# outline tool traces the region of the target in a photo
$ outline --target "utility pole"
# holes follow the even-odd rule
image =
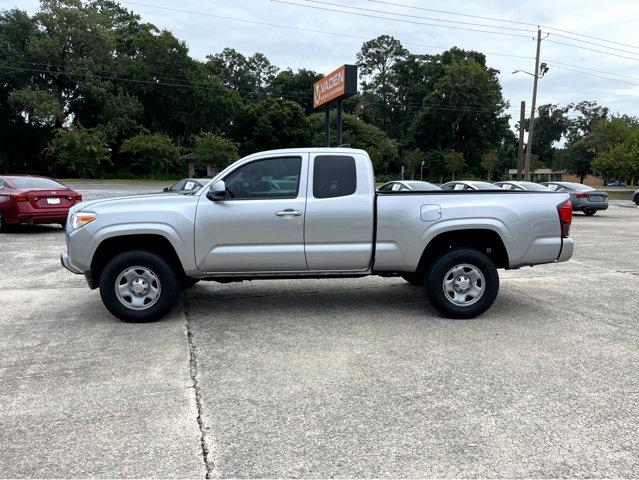
[[[523,148],[524,140],[525,118],[525,101],[521,101],[520,110],[519,133],[518,151],[517,162],[517,180],[520,181],[522,180],[522,176],[524,165],[524,146]]]
[[[533,140],[533,134],[535,115],[537,90],[540,71],[540,56],[541,34],[541,29],[538,27],[536,43],[536,54],[535,61],[534,78],[532,100],[530,119],[529,131],[526,151],[525,164],[525,180],[530,182],[531,178],[530,169],[532,144]]]

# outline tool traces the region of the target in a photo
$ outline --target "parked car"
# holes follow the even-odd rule
[[[103,302],[111,313],[126,321],[145,321],[157,319],[169,312],[181,295],[181,288],[202,279],[225,282],[255,279],[360,277],[368,275],[401,276],[411,283],[423,285],[431,304],[445,316],[471,319],[491,307],[499,290],[498,268],[515,269],[524,266],[568,260],[573,254],[573,240],[568,236],[573,213],[568,194],[548,192],[511,192],[497,189],[480,195],[457,195],[452,192],[432,191],[407,195],[400,192],[376,192],[372,162],[364,150],[341,148],[299,148],[257,153],[234,162],[194,195],[144,195],[89,201],[73,208],[67,230],[67,251],[61,255],[61,264],[74,273],[84,274],[91,288],[99,288]]]
[[[541,182],[541,184],[546,186],[553,191],[569,193],[574,211],[582,211],[585,215],[590,216],[594,215],[598,210],[605,210],[609,207],[608,200],[608,193],[597,190],[589,186],[583,184],[570,182],[556,182]]]
[[[82,201],[82,195],[75,191],[50,178],[38,176],[20,175],[2,175],[0,179],[0,231],[6,230],[10,225],[25,224],[42,224],[57,223],[64,226],[68,215],[69,209],[74,205]]]
[[[633,195],[633,200],[635,204],[639,206],[639,190],[636,190]]]
[[[189,193],[199,189],[207,183],[208,183],[209,179],[184,178],[178,181],[169,187],[164,188],[163,192]]]
[[[422,181],[408,180],[400,180],[396,181],[390,181],[381,186],[378,191],[382,192],[393,191],[432,191],[441,190],[439,187],[429,182]]]
[[[624,181],[616,180],[617,181],[612,181],[607,183],[607,186],[622,187],[626,186],[626,184]]]
[[[537,183],[524,181],[502,181],[500,182],[496,182],[493,184],[505,190],[524,191],[551,191],[548,187]]]
[[[500,190],[495,185],[487,182],[479,181],[453,181],[443,184],[441,187],[442,190],[452,190],[456,191],[473,190]]]

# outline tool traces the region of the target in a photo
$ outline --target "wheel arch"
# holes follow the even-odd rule
[[[181,278],[185,276],[184,269],[179,257],[173,245],[168,238],[160,234],[154,233],[150,234],[146,233],[144,234],[129,234],[112,236],[102,240],[96,249],[92,258],[90,271],[91,275],[89,283],[90,287],[94,289],[98,287],[103,269],[110,259],[119,254],[127,251],[136,250],[145,250],[159,255],[168,261],[171,266],[176,269]]]
[[[418,275],[422,275],[433,261],[436,258],[443,252],[449,249],[456,248],[469,248],[477,250],[487,255],[493,262],[497,268],[507,268],[509,265],[509,256],[504,241],[497,231],[487,228],[474,228],[470,229],[460,229],[450,230],[440,233],[431,239],[424,249],[421,255],[416,272]]]

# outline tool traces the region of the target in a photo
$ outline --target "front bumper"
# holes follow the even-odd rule
[[[60,259],[62,266],[71,272],[75,274],[81,274],[84,273],[72,265],[69,259],[69,256],[67,252],[65,252],[61,255]]]

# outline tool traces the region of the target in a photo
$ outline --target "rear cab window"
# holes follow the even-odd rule
[[[335,155],[319,155],[314,158],[313,175],[313,197],[318,199],[342,197],[354,194],[357,188],[357,176],[355,159],[351,156]]]

